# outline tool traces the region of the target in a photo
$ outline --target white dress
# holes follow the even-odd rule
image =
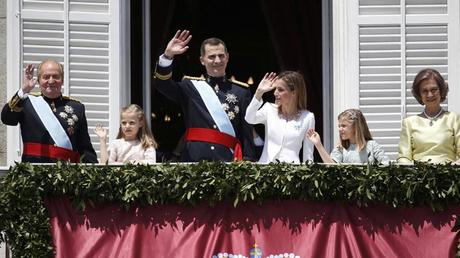
[[[264,163],[274,162],[278,160],[282,162],[296,163],[300,163],[299,156],[300,149],[303,147],[302,160],[304,163],[308,160],[313,161],[314,144],[306,137],[306,133],[310,128],[314,129],[315,125],[315,121],[314,114],[307,110],[302,110],[300,116],[295,119],[288,121],[280,116],[278,112],[278,106],[271,103],[267,103],[263,106],[263,101],[259,101],[254,97],[247,108],[245,118],[248,123],[253,124],[265,124],[265,144],[259,162]]]
[[[155,148],[151,147],[147,148],[148,149],[143,149],[139,140],[126,141],[125,139],[121,138],[122,139],[117,139],[111,142],[109,150],[110,153],[108,162],[112,164],[132,162],[143,163],[147,163],[151,164],[156,162],[156,152]]]

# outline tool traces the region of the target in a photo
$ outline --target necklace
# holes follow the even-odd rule
[[[423,112],[424,116],[430,120],[429,125],[431,126],[433,125],[433,121],[441,115],[443,111],[443,109],[441,108],[438,113],[434,116],[430,116],[426,113],[426,109],[423,110]]]
[[[289,114],[285,114],[281,113],[280,116],[286,120],[286,121],[295,120],[300,116],[301,112],[299,111],[295,112],[297,113]]]

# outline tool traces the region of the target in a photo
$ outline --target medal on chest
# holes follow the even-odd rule
[[[67,128],[67,132],[69,135],[73,135],[75,132],[75,126],[78,120],[78,116],[74,113],[74,109],[69,105],[65,105],[64,107],[64,111],[61,111],[58,116],[66,122],[68,126]]]
[[[230,120],[231,120],[235,119],[236,115],[240,112],[238,104],[238,99],[236,95],[232,93],[229,93],[225,94],[225,99],[223,103],[222,101],[222,107],[226,113]]]

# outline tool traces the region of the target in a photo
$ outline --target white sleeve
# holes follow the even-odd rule
[[[167,67],[171,66],[173,61],[172,59],[167,59],[169,58],[164,57],[164,55],[160,55],[158,62],[158,65],[162,67]]]
[[[306,162],[307,160],[312,161],[313,161],[314,146],[313,142],[310,141],[305,134],[303,142],[303,160],[301,161]],[[315,129],[315,118],[313,113],[307,117],[307,127],[306,131],[308,131],[310,129]]]
[[[150,147],[146,149],[144,153],[144,162],[150,164],[156,163],[156,152],[155,148],[151,147]]]
[[[28,94],[23,92],[24,91],[20,88],[17,93],[19,98],[23,100],[27,98],[28,96]]]
[[[266,111],[265,107],[266,105],[260,109],[259,109],[263,104],[263,100],[259,101],[254,96],[251,101],[246,110],[245,119],[249,124],[257,124],[264,123],[266,120]]]
[[[117,147],[116,140],[115,140],[111,142],[107,150],[108,154],[109,154],[108,161],[109,165],[111,163],[114,163],[118,161],[117,154]]]

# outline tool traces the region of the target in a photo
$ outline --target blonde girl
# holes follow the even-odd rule
[[[366,163],[371,162],[388,163],[389,160],[383,149],[372,137],[368,127],[364,116],[360,110],[356,109],[349,109],[339,114],[338,119],[339,126],[340,145],[333,149],[330,155],[327,152],[321,142],[319,134],[312,129],[307,132],[309,139],[313,142],[319,153],[324,163]]]
[[[147,124],[145,114],[141,107],[135,104],[128,105],[130,106],[122,108],[120,116],[121,120],[117,139],[112,142],[110,146],[110,156],[108,155],[107,142],[107,130],[99,124],[96,127],[94,131],[98,136],[100,140],[100,145],[101,157],[100,162],[101,164],[114,163],[156,163],[156,152],[157,144]]]

